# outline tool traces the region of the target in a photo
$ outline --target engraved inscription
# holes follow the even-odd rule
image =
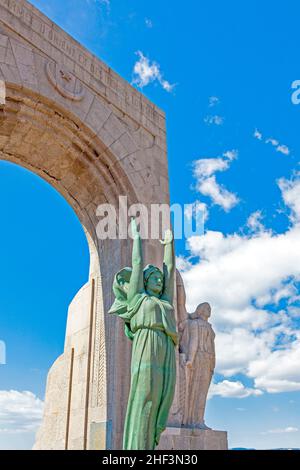
[[[0,5],[13,15],[19,19],[18,33],[31,42],[32,35],[31,31],[37,34],[47,42],[55,47],[75,62],[82,68],[81,72],[77,69],[76,73],[84,82],[86,79],[86,73],[110,89],[115,92],[118,105],[120,105],[130,114],[128,107],[133,107],[154,123],[163,125],[163,118],[153,105],[145,98],[137,92],[98,59],[73,40],[49,20],[40,14],[36,14],[34,8],[30,9],[20,0],[0,0]],[[5,23],[16,28],[16,22],[7,15],[1,20]],[[38,47],[48,53],[49,49],[46,43],[41,42]],[[112,103],[115,98],[111,97]]]

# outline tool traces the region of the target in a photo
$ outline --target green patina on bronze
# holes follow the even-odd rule
[[[163,242],[165,249],[164,256],[163,273],[156,266],[148,265],[143,270],[142,242],[137,229],[135,220],[132,220],[131,228],[134,239],[132,257],[132,268],[124,268],[116,274],[113,289],[116,299],[109,312],[117,315],[125,321],[125,333],[133,342],[131,368],[131,384],[124,429],[123,448],[127,450],[152,450],[159,443],[160,435],[166,426],[169,412],[174,396],[176,377],[175,347],[178,343],[178,337],[173,305],[175,264],[172,231],[167,231]]]

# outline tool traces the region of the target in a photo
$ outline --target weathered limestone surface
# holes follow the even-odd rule
[[[183,279],[177,270],[176,288],[177,296],[177,323],[180,336],[180,342],[176,357],[177,367],[177,378],[175,394],[168,422],[169,426],[162,435],[158,449],[201,450],[224,450],[228,448],[226,431],[215,431],[206,426],[204,419],[207,396],[215,366],[215,348],[214,344],[215,334],[208,320],[211,313],[210,305],[206,302],[199,305],[194,313],[190,314],[186,309],[186,296]]]
[[[164,432],[161,437],[160,443],[156,450],[164,450],[168,449],[173,450],[228,450],[227,432],[223,431],[196,429],[178,428],[168,427]]]
[[[45,401],[44,419],[36,438],[35,449],[60,449],[81,450],[86,447],[93,448],[95,439],[95,425],[101,423],[102,440],[101,444],[106,448],[106,433],[102,423],[106,423],[105,407],[90,406],[92,404],[97,405],[90,396],[88,385],[91,381],[87,379],[93,366],[90,362],[89,347],[90,325],[90,317],[96,309],[97,298],[92,291],[99,289],[99,280],[93,276],[87,284],[83,286],[74,298],[69,307],[64,353],[58,358],[51,368],[48,377]],[[93,436],[88,436],[86,426],[86,416],[93,430]],[[96,422],[91,416],[92,412]],[[91,438],[93,442],[88,442]]]
[[[121,448],[123,425],[129,386],[129,374],[123,364],[130,364],[130,343],[124,338],[122,322],[106,313],[112,303],[112,285],[114,273],[130,262],[130,240],[98,240],[96,233],[97,219],[96,208],[100,203],[111,203],[118,211],[118,196],[128,196],[128,205],[141,202],[145,204],[169,202],[168,173],[166,153],[165,118],[163,112],[98,59],[84,48],[25,0],[0,0],[0,158],[24,166],[42,177],[61,193],[74,209],[86,231],[91,251],[91,271],[89,281],[71,306],[64,354],[53,365],[48,380],[45,419],[37,440],[37,448],[65,448],[68,415],[70,367],[73,349],[73,382],[69,417],[68,446],[75,448],[106,447]],[[162,261],[154,243],[148,242],[145,248],[147,259],[155,265],[160,265]],[[90,296],[94,284],[93,302]],[[84,318],[77,318],[81,310]]]

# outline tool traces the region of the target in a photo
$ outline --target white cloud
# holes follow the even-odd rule
[[[291,210],[292,224],[284,233],[276,234],[265,229],[260,221],[260,210],[253,214],[247,220],[253,231],[247,234],[225,234],[215,231],[208,231],[202,236],[192,237],[188,240],[191,259],[199,256],[199,263],[188,265],[182,274],[185,283],[187,294],[188,310],[193,311],[200,302],[208,301],[212,306],[212,322],[217,333],[216,340],[217,361],[216,372],[228,378],[238,374],[243,374],[253,381],[255,389],[272,393],[300,390],[300,333],[295,322],[299,317],[299,298],[297,284],[300,280],[300,179],[297,175],[291,180],[278,180],[284,202]],[[209,176],[221,162],[217,162],[212,167],[202,163],[204,169]]]
[[[160,84],[165,91],[170,92],[174,89],[175,85],[164,79],[159,66],[156,62],[152,62],[140,51],[135,52],[139,58],[135,64],[133,71],[133,79],[132,83],[142,88],[156,81]]]
[[[218,126],[223,125],[224,121],[224,117],[223,117],[219,115],[209,115],[204,118],[204,122],[209,125],[216,125]]]
[[[225,159],[221,158],[205,158],[197,160],[194,164],[194,176],[198,179],[202,179],[206,177],[212,176],[215,172],[219,171],[223,171],[229,168],[230,160]]]
[[[176,268],[181,272],[183,272],[191,268],[192,267],[192,263],[189,260],[182,256],[178,256],[177,258],[176,256]]]
[[[235,149],[231,149],[233,150],[229,150],[225,152],[224,152],[223,156],[229,159],[229,161],[231,161],[237,159],[238,155],[238,151]]]
[[[208,208],[206,204],[198,200],[194,201],[196,202],[190,204],[186,204],[184,207],[184,214],[187,219],[190,220],[193,218],[198,217],[202,219],[203,223],[203,224],[208,220],[209,216]]]
[[[218,183],[215,176],[211,176],[211,177],[200,180],[197,185],[197,189],[202,195],[207,196],[211,198],[214,204],[221,206],[226,212],[230,211],[239,201],[238,197],[234,194],[229,191],[223,186]]]
[[[258,358],[265,357],[269,350],[268,347],[267,339],[258,335],[253,334],[251,330],[244,327],[235,327],[229,331],[219,331],[216,337],[217,363],[217,371],[226,377],[230,377],[238,373],[242,373],[247,375],[249,366],[250,363]],[[252,314],[256,314],[255,309],[253,309]]]
[[[267,144],[269,143],[274,146],[277,147],[279,145],[279,141],[273,138],[270,138],[266,139],[265,143]]]
[[[212,383],[209,390],[209,398],[212,398],[214,396],[219,396],[229,398],[245,398],[251,396],[257,396],[262,395],[263,392],[257,389],[248,388],[243,385],[240,381],[231,381],[225,380],[218,383]]]
[[[275,146],[276,151],[281,153],[285,155],[289,155],[290,154],[290,150],[287,145],[282,144],[276,139],[272,137],[268,137],[270,138],[266,138],[264,141],[265,144],[271,144],[274,148]],[[253,136],[257,139],[261,141],[263,141],[263,134],[257,129],[255,129]]]
[[[253,135],[256,139],[261,140],[262,140],[262,136],[263,137],[261,132],[257,129],[256,128]]]
[[[3,434],[31,433],[37,430],[41,422],[43,410],[43,402],[32,393],[28,391],[19,392],[14,390],[8,391],[0,391],[0,433]]]
[[[281,190],[284,202],[291,210],[291,220],[295,223],[300,221],[300,174],[297,174],[293,179],[289,180],[282,178],[278,180],[278,185]]]
[[[299,432],[299,429],[295,427],[289,426],[285,428],[278,428],[269,430],[261,433],[262,434],[279,434],[290,433]]]
[[[270,393],[274,393],[288,391],[300,391],[300,374],[299,370],[300,352],[300,337],[290,344],[287,344],[285,348],[269,352],[265,357],[262,357],[250,363],[248,375],[254,378],[255,385],[264,389]]]
[[[293,284],[289,283],[291,284],[286,284],[284,285],[280,288],[274,291],[269,293],[269,297],[266,303],[260,305],[263,306],[267,304],[267,303],[271,303],[275,305],[278,305],[281,300],[284,299],[290,298],[291,299],[294,297],[297,292],[296,288]]]
[[[278,145],[276,149],[279,152],[283,153],[285,155],[289,155],[290,153],[290,152],[289,148],[285,145]]]
[[[277,235],[267,232],[263,232],[258,236],[244,236],[235,234],[225,236],[221,232],[209,231],[202,236],[189,238],[189,244],[192,255],[201,257],[201,263],[194,265],[189,276],[186,280],[191,291],[191,304],[197,303],[197,290],[193,290],[194,280],[199,279],[199,283],[203,286],[201,290],[203,295],[212,297],[218,305],[226,306],[226,310],[235,308],[239,310],[248,308],[252,313],[254,299],[270,293],[272,289],[282,289],[282,284],[287,277],[300,275],[300,227],[294,227],[285,233]],[[233,325],[235,316],[231,312]],[[242,313],[237,313],[240,318]],[[221,287],[226,285],[226,289]]]
[[[258,210],[250,214],[250,215],[247,220],[247,226],[251,232],[255,233],[260,232],[261,232],[266,229],[265,228],[261,221],[262,221],[263,218],[262,211]]]
[[[204,158],[194,161],[194,176],[196,179],[196,190],[202,194],[211,198],[214,204],[221,206],[225,211],[229,211],[233,207],[239,202],[238,196],[230,192],[223,186],[218,183],[214,174],[214,173],[227,170],[233,160],[237,158],[238,152],[235,150],[231,150],[224,153],[222,157],[212,158]]]
[[[211,176],[216,172],[220,171],[224,171],[228,169],[232,161],[237,158],[238,154],[237,150],[231,150],[223,153],[222,157],[212,158],[204,158],[194,161],[194,176],[198,179],[200,179]]]

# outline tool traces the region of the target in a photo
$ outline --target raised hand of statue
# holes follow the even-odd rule
[[[173,241],[173,234],[171,230],[166,230],[165,233],[164,240],[160,240],[160,243],[164,245],[171,244]]]
[[[133,239],[137,239],[140,238],[140,234],[137,228],[136,219],[132,217],[131,220],[131,231],[132,237]]]

